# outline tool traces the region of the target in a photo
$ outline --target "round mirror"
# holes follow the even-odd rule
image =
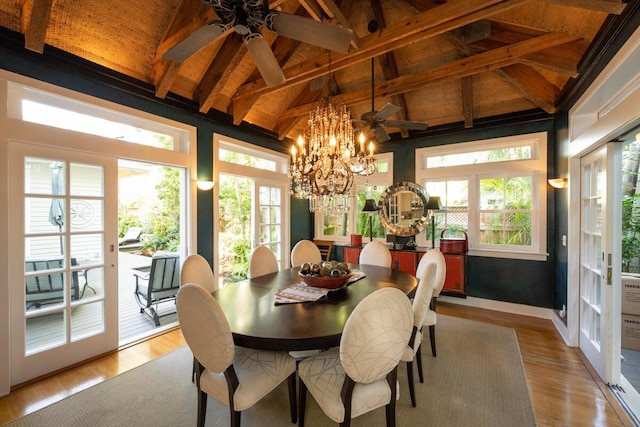
[[[400,236],[412,236],[424,230],[429,222],[427,204],[429,198],[425,189],[415,183],[407,182],[401,182],[391,186],[382,194],[378,204],[378,213],[382,224],[389,234]]]

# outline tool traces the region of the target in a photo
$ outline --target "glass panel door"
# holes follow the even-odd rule
[[[14,249],[11,254],[12,344],[12,384],[19,383],[117,347],[117,289],[117,281],[111,277],[117,260],[114,256],[113,246],[107,244],[109,232],[116,233],[115,227],[109,228],[104,218],[117,218],[115,196],[117,187],[115,161],[104,157],[12,143],[12,192],[10,196],[14,207],[12,215]],[[113,189],[112,195],[105,189]],[[104,286],[113,282],[113,287]]]
[[[256,233],[254,240],[253,247],[264,245],[270,248],[274,253],[282,269],[282,244],[283,240],[282,207],[282,197],[286,192],[285,186],[275,183],[262,182],[256,179],[256,191],[259,196],[257,205],[256,205],[258,212],[256,216],[257,222],[255,229]]]
[[[580,348],[603,380],[608,383],[617,384],[620,379],[620,290],[614,283],[620,284],[620,211],[620,147],[610,143],[604,147],[586,156],[581,159],[581,232],[580,275],[580,302],[579,311],[580,329],[579,342]]]

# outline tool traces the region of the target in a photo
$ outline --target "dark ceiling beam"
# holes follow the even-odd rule
[[[625,6],[628,1],[618,0],[537,0],[560,5],[608,13],[617,15],[621,14]]]

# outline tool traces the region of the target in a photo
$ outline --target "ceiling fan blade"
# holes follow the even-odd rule
[[[388,120],[384,122],[385,127],[386,126],[400,128],[404,129],[419,130],[425,130],[429,127],[427,123],[411,121],[393,120]]]
[[[176,62],[182,62],[207,45],[226,31],[227,27],[218,20],[210,21],[209,22],[193,32],[183,40],[165,52],[163,56],[166,59]]]
[[[384,120],[392,115],[397,112],[401,110],[401,107],[388,103],[381,110],[377,112],[373,116],[375,120],[380,121]]]
[[[264,79],[267,86],[272,87],[285,83],[286,79],[274,54],[268,44],[260,34],[254,34],[252,35],[245,36],[244,43],[253,59],[258,70]]]
[[[381,143],[390,140],[390,138],[386,131],[385,131],[383,127],[379,126],[375,126],[377,127],[372,127],[371,130],[377,141]]]
[[[296,40],[338,52],[347,53],[354,32],[350,29],[316,21],[312,19],[296,15],[272,11],[267,18],[267,28],[272,31],[280,35]]]

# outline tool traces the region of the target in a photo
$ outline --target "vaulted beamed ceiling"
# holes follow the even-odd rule
[[[333,52],[262,29],[263,34],[285,76],[285,83],[270,87],[265,84],[239,34],[231,28],[181,63],[164,59],[164,54],[209,21],[219,19],[211,6],[201,0],[0,0],[0,26],[24,34],[26,49],[40,53],[48,45],[154,86],[157,98],[166,98],[170,93],[195,101],[203,114],[215,110],[229,114],[235,124],[247,122],[273,132],[281,139],[297,137],[306,125],[308,114],[315,102],[328,93],[346,103],[355,119],[372,110],[372,89],[375,94],[373,108],[376,112],[389,102],[402,108],[389,119],[425,122],[431,127],[461,123],[470,129],[478,119],[532,110],[555,113],[563,88],[579,74],[581,62],[609,16],[621,14],[628,5],[621,0],[284,0],[270,1],[269,8],[352,29],[354,35],[346,53]],[[413,131],[388,127],[394,138],[408,137]]]

